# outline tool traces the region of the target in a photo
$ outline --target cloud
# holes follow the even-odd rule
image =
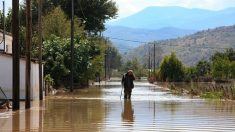
[[[137,12],[149,6],[177,6],[189,8],[199,8],[213,10],[219,10],[230,7],[235,7],[235,0],[112,0],[116,2],[119,8],[119,18],[122,18],[128,16]]]
[[[139,5],[135,5],[137,4],[132,0],[113,0],[117,3],[119,11],[119,15],[120,17],[127,16],[129,15],[127,14],[131,14],[139,11],[140,6]],[[134,3],[136,4],[133,4]]]

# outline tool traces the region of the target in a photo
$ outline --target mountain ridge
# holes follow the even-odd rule
[[[104,36],[111,38],[115,38],[131,40],[137,41],[146,42],[157,40],[172,39],[192,34],[198,31],[210,29],[223,26],[230,26],[235,24],[235,11],[235,7],[232,7],[216,11],[209,10],[197,8],[188,8],[173,6],[166,7],[162,7],[150,6],[137,13],[122,19],[112,22],[107,23],[106,26],[107,30],[104,32]],[[123,53],[127,52],[132,49],[144,43],[131,42],[129,41],[117,40],[111,39],[114,45]],[[144,15],[138,15],[142,13]]]
[[[152,6],[144,9],[139,12],[127,17],[120,19],[119,20],[107,23],[107,25],[117,26],[121,26],[134,28],[155,29],[159,29],[165,27],[173,27],[177,28],[184,29],[203,30],[209,28],[213,28],[221,26],[226,26],[231,25],[235,23],[235,18],[232,17],[235,15],[235,7],[228,8],[221,10],[217,11],[213,11],[204,9],[196,8],[187,8],[174,6],[166,7]]]
[[[132,28],[117,26],[107,26],[107,30],[104,32],[103,33],[104,36],[109,38],[113,43],[120,51],[121,53],[125,53],[126,52],[130,49],[134,48],[144,43],[150,42],[150,41],[167,39],[180,37],[197,32],[193,30],[178,29],[178,28],[171,27],[167,27],[160,29],[152,29],[154,30],[146,29],[140,29]],[[128,41],[122,41],[124,40],[132,40],[136,42]]]
[[[212,55],[217,51],[221,52],[226,50],[226,48],[235,48],[235,25],[231,25],[233,26],[225,26],[219,27],[212,29],[203,30],[187,36],[175,39],[170,39],[158,41],[156,45],[157,47],[158,52],[156,53],[161,53],[161,55],[158,55],[159,59],[158,61],[159,63],[163,56],[170,54],[170,52],[175,52],[178,57],[182,60],[184,64],[189,65],[193,65],[197,63],[198,61],[202,59],[209,60]],[[147,64],[146,60],[148,56],[146,56],[150,46],[150,44],[146,44],[138,47],[130,51],[125,58],[130,58],[128,59],[137,58],[142,58],[139,60],[143,63]],[[151,51],[153,47],[151,44]]]

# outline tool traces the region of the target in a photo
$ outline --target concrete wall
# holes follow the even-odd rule
[[[9,98],[12,99],[12,57],[11,55],[1,54],[0,52],[0,86]],[[31,62],[31,97],[34,101],[35,100],[39,99],[39,67],[38,63]],[[21,59],[20,62],[20,99],[25,99],[25,63],[26,63],[25,59]]]

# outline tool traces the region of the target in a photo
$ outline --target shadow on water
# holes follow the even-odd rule
[[[70,132],[77,131],[93,132],[100,131],[108,132],[137,131],[235,131],[234,121],[235,123],[235,103],[231,101],[225,101],[213,100],[209,101],[200,99],[192,99],[186,96],[176,96],[169,93],[169,91],[163,91],[160,87],[140,82],[138,82],[133,90],[132,99],[130,100],[126,100],[120,99],[121,85],[111,85],[99,88],[93,87],[86,89],[81,89],[72,93],[61,93],[54,96],[47,97],[43,102],[33,102],[32,108],[28,110],[21,109],[21,111],[0,113],[0,131],[48,131],[66,131]]]

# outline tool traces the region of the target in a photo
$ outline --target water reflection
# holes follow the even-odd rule
[[[12,127],[12,132],[15,132],[20,130],[20,121],[19,112],[16,112],[12,119],[12,125],[11,129]],[[5,121],[7,122],[6,119]],[[6,125],[7,125],[7,124],[6,123]],[[4,130],[4,129],[3,128],[3,130]]]
[[[123,121],[125,125],[131,125],[129,126],[133,125],[134,121],[134,109],[132,108],[132,104],[131,100],[124,100],[124,107],[122,108],[124,108],[121,115],[122,115],[122,121]]]
[[[29,110],[22,110],[15,112],[0,113],[0,132],[19,131],[62,131],[75,132],[80,131],[91,132],[102,131],[106,132],[139,131],[214,131],[234,131],[235,129],[234,125],[235,119],[235,103],[232,101],[214,101],[196,100],[188,98],[171,95],[166,91],[162,91],[158,88],[145,86],[136,86],[133,92],[133,98],[130,100],[120,100],[120,87],[114,86],[103,88],[94,88],[84,89],[71,93],[60,94],[55,96],[46,98],[44,101],[33,103],[33,107]]]
[[[26,131],[30,131],[31,127],[31,111],[30,110],[26,110],[25,113],[25,129]]]
[[[103,121],[105,112],[105,108],[104,103],[100,100],[58,100],[50,99],[47,104],[48,106],[47,111],[45,111],[43,124],[44,130],[59,131],[63,128],[66,128],[66,130],[71,131],[99,131],[99,128],[98,123]]]
[[[164,102],[163,104],[163,108],[166,110],[168,110],[172,113],[170,114],[173,115],[179,110],[177,109],[181,107],[181,102]]]

